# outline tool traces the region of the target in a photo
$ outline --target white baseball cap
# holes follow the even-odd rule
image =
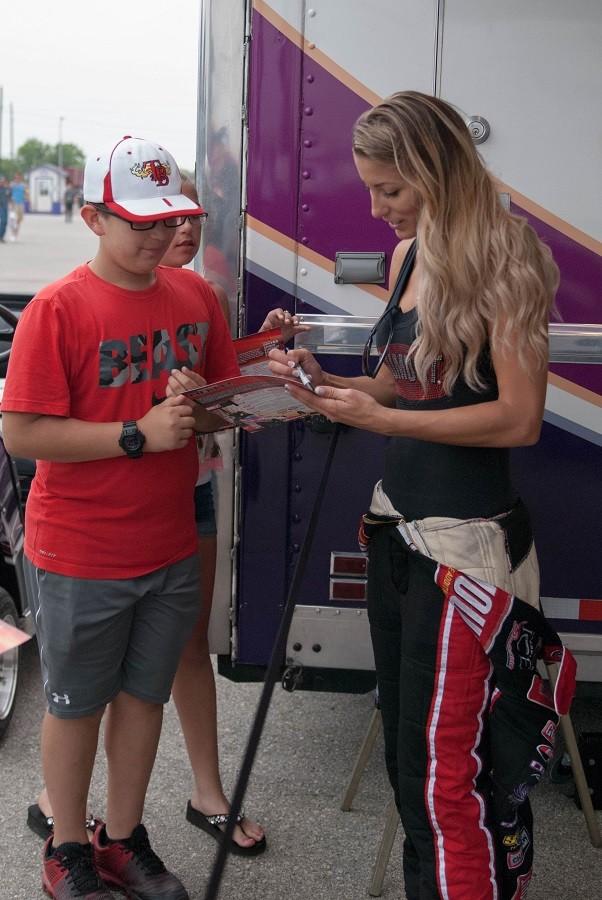
[[[205,215],[203,208],[181,193],[181,176],[177,165],[171,154],[161,145],[139,138],[124,136],[111,150],[91,157],[86,162],[84,174],[83,194],[86,202],[103,204],[122,218],[134,222],[152,221],[184,215]]]

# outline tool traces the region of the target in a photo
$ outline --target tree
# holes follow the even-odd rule
[[[19,170],[26,171],[39,165],[50,164],[59,165],[59,144],[53,145],[47,144],[35,138],[30,138],[18,148],[15,167]],[[83,168],[85,161],[85,155],[83,149],[72,143],[64,143],[61,148],[62,154],[62,166],[67,167]]]
[[[49,157],[52,152],[52,147],[35,138],[30,138],[17,149],[17,161],[20,168],[26,170],[50,161]]]
[[[65,167],[70,167],[83,168],[85,164],[85,154],[83,150],[73,143],[64,143],[62,146],[62,165]],[[47,161],[52,163],[58,166],[59,150],[59,145],[57,144],[52,149],[50,157]]]
[[[16,160],[5,159],[0,159],[0,175],[5,176],[11,182],[17,172],[21,171],[21,168]]]

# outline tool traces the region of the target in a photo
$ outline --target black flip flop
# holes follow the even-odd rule
[[[187,802],[186,818],[191,824],[207,833],[219,842],[223,839],[224,833],[220,826],[227,826],[229,819],[229,814],[205,815],[193,807],[190,801]],[[252,857],[263,853],[268,846],[264,835],[262,839],[247,847],[240,846],[232,837],[231,841],[230,852],[236,855]],[[237,824],[241,823],[245,815],[241,813],[237,818]]]
[[[45,840],[53,833],[54,825],[54,820],[52,816],[46,816],[42,811],[37,803],[29,806],[27,816],[27,825],[32,831]],[[86,829],[93,833],[100,821],[93,816],[89,816],[86,820]]]
[[[46,816],[41,810],[38,803],[28,806],[27,819],[27,824],[30,829],[40,837],[45,840],[53,833],[54,820],[52,816]]]

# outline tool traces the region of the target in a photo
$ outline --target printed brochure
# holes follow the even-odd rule
[[[291,421],[313,415],[313,411],[289,395],[284,388],[288,382],[300,386],[298,379],[272,375],[269,368],[267,356],[271,349],[284,346],[279,328],[246,336],[234,341],[241,372],[240,376],[224,380],[186,391],[184,395],[225,420],[222,430],[239,427],[251,432],[261,430],[267,426]]]

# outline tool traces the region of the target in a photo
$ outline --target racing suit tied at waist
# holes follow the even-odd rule
[[[379,482],[376,486],[369,512],[362,517],[359,534],[360,549],[366,551],[375,532],[388,529],[391,540],[405,548],[413,564],[428,571],[441,592],[442,621],[457,614],[481,649],[491,667],[489,700],[486,706],[490,810],[494,844],[500,861],[501,897],[517,897],[520,884],[525,888],[531,876],[532,840],[528,793],[540,780],[552,755],[559,716],[568,713],[575,689],[576,661],[541,613],[537,596],[531,596],[528,603],[494,581],[509,569],[508,584],[513,581],[512,569],[528,567],[530,554],[534,554],[527,513],[520,501],[511,511],[494,519],[457,520],[435,517],[409,522],[394,508]],[[486,561],[489,549],[483,546],[491,537],[498,548],[491,570],[491,580],[473,574],[487,571],[487,567],[471,565],[470,555],[462,550],[462,541],[476,531],[476,546]],[[539,663],[559,665],[553,695],[538,671]],[[446,542],[454,558],[437,556],[437,548],[446,552]],[[442,671],[446,662],[440,661]]]

